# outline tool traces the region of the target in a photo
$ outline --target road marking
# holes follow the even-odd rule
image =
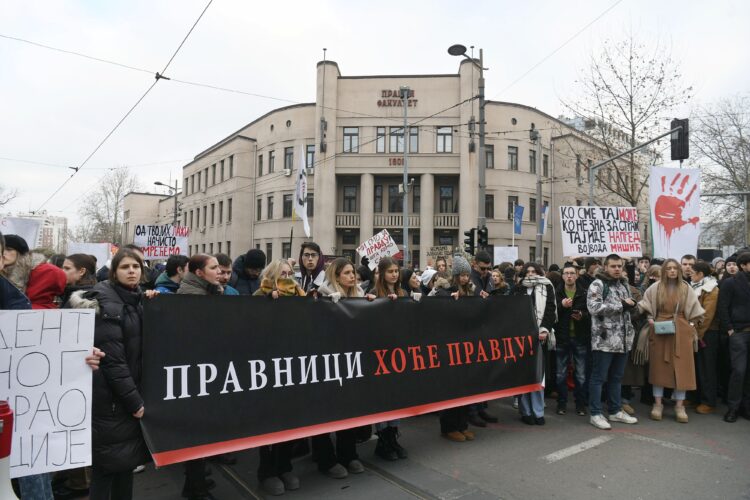
[[[670,442],[648,437],[639,434],[623,433],[627,438],[656,444],[669,449],[676,450],[709,458],[712,458],[729,461],[734,460],[727,456],[713,453],[708,451],[690,447]]]
[[[247,493],[248,497],[252,498],[256,500],[262,500],[262,497],[257,493],[230,467],[226,465],[222,464],[217,464],[218,466],[228,478],[231,481],[235,483],[235,487],[241,488],[243,490]]]
[[[594,438],[541,457],[541,459],[547,461],[548,463],[552,463],[574,455],[595,447],[614,439],[614,436],[600,436],[595,438]]]

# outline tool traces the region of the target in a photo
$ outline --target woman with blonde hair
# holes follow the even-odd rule
[[[357,283],[356,272],[353,265],[349,259],[341,257],[334,260],[328,267],[325,272],[325,282],[319,289],[319,293],[323,296],[331,297],[334,302],[338,302],[340,298],[359,298],[366,297],[370,300],[374,300],[375,296],[371,294],[365,294],[364,290]]]
[[[648,343],[649,381],[653,386],[653,394],[655,401],[650,416],[654,420],[662,420],[663,405],[662,400],[665,387],[674,389],[673,396],[676,402],[675,409],[677,423],[688,423],[688,418],[684,405],[686,391],[696,389],[696,379],[694,361],[694,344],[697,340],[697,332],[694,324],[703,321],[704,310],[701,306],[696,295],[683,279],[680,264],[674,259],[667,259],[662,266],[659,281],[648,288],[638,306],[646,314],[650,325]]]
[[[252,295],[259,296],[263,296],[268,295],[275,299],[281,296],[305,296],[306,293],[294,278],[294,272],[287,260],[283,259],[277,259],[268,264],[265,269],[261,272],[260,277],[261,283],[259,289]]]

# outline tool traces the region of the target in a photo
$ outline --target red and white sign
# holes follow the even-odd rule
[[[134,244],[142,248],[145,260],[159,260],[166,259],[172,255],[188,255],[188,240],[190,229],[185,226],[173,226],[170,224],[163,225],[135,225]]]
[[[680,169],[657,167],[651,167],[649,191],[654,244],[654,257],[680,259],[684,255],[696,255],[698,247],[700,232],[700,169]]]
[[[357,249],[358,254],[369,259],[369,267],[374,270],[377,266],[379,262],[383,257],[394,256],[399,253],[398,247],[386,229],[384,229],[361,244]]]
[[[560,206],[560,212],[563,255],[568,257],[579,256],[606,256],[614,253],[624,257],[634,256],[638,257],[642,255],[641,239],[639,230],[637,209],[632,207],[567,206]]]

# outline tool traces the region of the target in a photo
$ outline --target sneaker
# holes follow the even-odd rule
[[[576,409],[576,414],[579,416],[586,416],[587,414],[587,412],[585,406],[577,406]]]
[[[557,407],[556,412],[558,415],[564,415],[567,413],[566,404],[564,403],[558,403]]]
[[[300,485],[299,477],[290,472],[284,472],[279,477],[283,483],[284,487],[286,491],[291,491],[299,489]]]
[[[710,406],[702,403],[696,407],[695,411],[699,414],[710,414],[714,413],[716,407]]]
[[[635,415],[635,410],[630,404],[624,403],[621,407],[624,412],[631,416]]]
[[[545,418],[543,417],[537,417],[534,419],[534,423],[537,425],[545,425]]]
[[[133,474],[135,474],[142,473],[145,469],[145,465],[139,465],[133,470]]]
[[[342,465],[337,463],[332,467],[328,469],[325,473],[328,476],[335,479],[342,479],[347,477],[348,475],[347,469],[342,466]]]
[[[444,433],[443,432],[442,437],[454,442],[465,442],[467,439],[465,435],[462,432],[458,431],[451,431],[453,432]]]
[[[590,423],[595,427],[602,430],[611,430],[611,425],[607,421],[603,415],[599,414],[600,415],[592,415],[590,418]]]
[[[354,474],[358,474],[363,473],[365,469],[363,465],[359,460],[355,459],[351,460],[347,466],[348,472]]]
[[[517,409],[519,408],[519,399],[517,396],[513,398],[512,408]]]
[[[636,424],[638,421],[638,419],[629,415],[624,411],[621,410],[615,414],[609,416],[609,422],[618,422],[628,424]]]
[[[468,430],[463,430],[465,431],[461,431],[461,433],[465,438],[466,441],[471,441],[475,440],[475,434],[472,432]]]
[[[284,494],[285,492],[284,484],[280,478],[276,477],[270,477],[261,481],[261,487],[264,491],[270,495],[275,496],[279,496]]]

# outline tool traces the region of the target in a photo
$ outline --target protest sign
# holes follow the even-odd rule
[[[680,259],[684,255],[696,255],[700,236],[700,169],[651,167],[649,183],[649,193],[654,245],[654,257]]]
[[[146,441],[157,466],[412,416],[542,389],[543,359],[530,296],[469,297],[456,301],[449,297],[424,297],[418,303],[410,299],[344,299],[339,301],[298,299],[234,301],[218,296],[163,295],[144,303],[143,370],[141,393],[147,410],[142,421]],[[236,335],[250,324],[263,335]],[[198,332],[185,342],[186,331]]]
[[[81,253],[94,256],[97,260],[96,265],[97,270],[105,266],[107,262],[111,257],[111,245],[108,243],[93,243],[69,242],[67,253],[69,255]]]
[[[514,246],[502,247],[495,246],[494,249],[494,265],[498,265],[504,262],[508,262],[513,263],[518,259],[518,247]]]
[[[93,347],[95,314],[93,310],[28,310],[24,311],[0,311],[0,400],[7,400],[14,412],[14,421],[10,462],[10,477],[19,477],[80,467],[91,465],[91,403],[92,371],[84,360]]]
[[[359,245],[357,252],[360,256],[369,258],[369,262],[368,266],[373,270],[376,268],[380,260],[384,257],[396,255],[399,251],[398,247],[386,229],[384,229],[378,233]]]
[[[560,210],[562,243],[564,256],[605,256],[614,253],[624,256],[641,256],[642,252],[637,209],[632,207],[565,206],[561,206]]]
[[[188,243],[189,233],[189,228],[185,226],[174,226],[170,224],[162,225],[135,225],[134,244],[142,248],[146,260],[166,259],[171,255],[188,255],[189,251]]]
[[[38,243],[39,232],[42,225],[42,220],[36,219],[31,219],[15,217],[0,217],[0,230],[4,235],[11,234],[16,234],[25,240],[30,249],[36,248]]]
[[[442,245],[440,246],[434,246],[430,247],[427,253],[427,257],[444,257],[452,255],[452,246],[448,245]]]

